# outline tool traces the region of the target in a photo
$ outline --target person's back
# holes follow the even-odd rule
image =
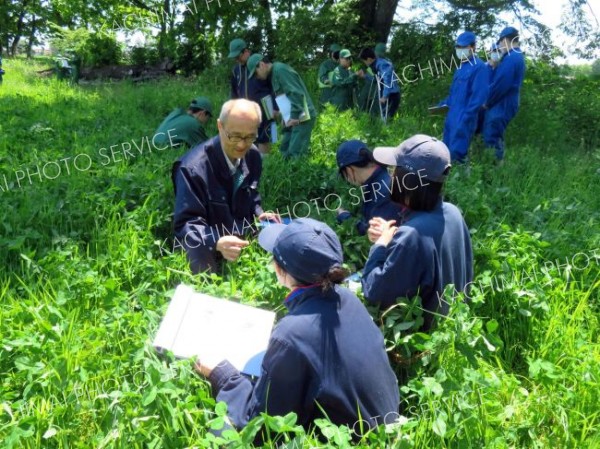
[[[315,119],[316,115],[316,110],[304,82],[298,73],[290,65],[280,62],[273,62],[272,75],[272,84],[275,94],[278,95],[285,93],[288,97],[293,105],[295,104],[302,105],[306,104],[310,117]]]
[[[306,426],[326,414],[332,422],[351,426],[361,419],[368,423],[367,429],[382,423],[387,414],[387,424],[395,420],[399,402],[398,384],[384,348],[383,336],[360,300],[346,288],[337,286],[324,293],[320,287],[306,288],[286,301],[289,312],[278,324],[273,333],[271,342],[280,344],[290,361],[288,376],[303,379],[296,391],[287,393],[288,397],[269,401],[271,415],[290,412],[288,400],[302,405],[301,409],[293,409],[298,415],[298,423]]]
[[[207,140],[208,139],[204,130],[200,123],[195,118],[191,116],[182,108],[176,108],[167,116],[159,126],[154,135],[154,142],[158,145],[178,145],[183,144],[192,147]]]

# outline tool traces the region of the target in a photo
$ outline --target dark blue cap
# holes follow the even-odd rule
[[[332,267],[343,265],[343,253],[341,244],[335,232],[325,223],[309,218],[300,218],[292,221],[289,225],[279,224],[272,224],[261,231],[258,237],[259,245],[267,251],[272,253],[275,260],[279,266],[300,282],[304,284],[310,284],[320,282]]]
[[[350,165],[362,162],[373,161],[373,159],[370,151],[365,143],[359,140],[348,140],[341,144],[338,148],[336,155],[337,165],[340,170]]]
[[[500,34],[498,41],[499,39],[499,41],[506,37],[518,35],[519,33],[517,29],[511,26],[507,26],[509,27],[504,28]]]
[[[476,36],[473,32],[467,31],[465,31],[458,36],[456,42],[456,46],[466,47],[467,46],[474,45],[476,41]]]

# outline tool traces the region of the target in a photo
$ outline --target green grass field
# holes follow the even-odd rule
[[[156,356],[150,344],[175,286],[183,281],[202,291],[284,313],[282,289],[268,263],[270,259],[254,241],[241,258],[210,278],[190,275],[184,255],[172,250],[173,195],[169,169],[181,150],[154,148],[151,135],[167,111],[205,93],[219,106],[227,97],[227,81],[217,69],[193,80],[168,80],[137,85],[124,82],[72,87],[52,79],[40,79],[35,72],[45,67],[40,61],[4,60],[5,80],[0,87],[0,264],[0,447],[5,448],[125,448],[249,447],[258,425],[271,429],[268,447],[350,447],[350,430],[321,420],[308,436],[295,422],[293,414],[285,418],[260,417],[241,433],[231,432],[221,441],[208,432],[222,426],[224,409],[211,398],[208,384],[194,373],[188,361],[167,361]],[[549,90],[537,71],[526,81],[520,114],[509,129],[506,164],[496,169],[479,141],[473,144],[470,174],[458,166],[446,187],[447,198],[462,209],[473,236],[476,278],[468,302],[453,302],[450,315],[431,336],[407,333],[410,321],[420,312],[414,301],[383,316],[372,310],[383,331],[401,384],[402,416],[396,426],[362,431],[361,448],[600,448],[600,305],[600,151],[597,146],[598,109],[580,107],[572,123],[562,117],[571,105],[568,84]],[[341,238],[349,268],[361,267],[369,248],[367,240],[354,234],[351,223],[336,226],[330,194],[337,193],[345,207],[351,207],[350,189],[336,177],[334,150],[342,140],[352,138],[393,145],[418,131],[440,136],[444,119],[425,116],[424,107],[445,96],[450,77],[405,85],[400,117],[387,129],[365,117],[327,111],[319,117],[309,160],[284,162],[276,152],[266,160],[261,189],[265,208],[283,210],[306,201],[295,212],[331,223]],[[580,98],[581,105],[599,103],[596,88]]]

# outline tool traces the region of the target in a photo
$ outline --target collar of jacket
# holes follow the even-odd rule
[[[297,307],[301,303],[303,302],[303,299],[313,295],[314,294],[321,291],[321,284],[310,284],[312,285],[303,286],[294,288],[286,297],[284,300],[284,304],[288,309],[290,311]]]

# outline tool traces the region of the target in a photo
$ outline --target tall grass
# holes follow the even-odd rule
[[[194,374],[188,362],[166,361],[155,356],[150,343],[174,287],[183,281],[207,292],[283,312],[284,289],[277,286],[266,256],[254,241],[239,260],[212,277],[190,275],[184,255],[171,250],[173,196],[169,171],[180,150],[148,151],[126,159],[121,146],[150,136],[168,110],[204,93],[219,105],[226,97],[226,81],[209,73],[196,80],[168,80],[140,85],[109,83],[74,87],[35,75],[40,63],[5,59],[6,74],[0,93],[4,115],[0,127],[0,186],[0,240],[0,440],[3,448],[147,448],[218,447],[229,441],[232,447],[248,447],[258,424],[271,428],[271,447],[350,446],[350,432],[322,420],[308,436],[288,418],[260,417],[243,432],[227,434],[220,440],[208,431],[222,425],[224,409],[213,402],[207,383]],[[453,302],[450,315],[431,336],[406,333],[407,307],[383,315],[373,311],[385,334],[395,370],[402,381],[402,419],[393,427],[364,431],[361,447],[600,448],[600,351],[598,343],[600,156],[597,148],[556,141],[553,145],[542,145],[548,122],[561,111],[548,111],[542,120],[531,105],[552,96],[531,82],[524,93],[523,110],[511,126],[506,165],[494,169],[480,143],[474,143],[471,172],[455,168],[445,193],[464,213],[474,240],[476,280],[466,302]],[[400,118],[387,128],[365,117],[325,110],[313,134],[311,157],[306,160],[287,162],[276,153],[266,159],[261,190],[266,208],[281,210],[300,201],[309,202],[311,216],[332,224],[341,236],[349,266],[361,267],[369,246],[365,239],[353,234],[352,224],[337,225],[322,200],[333,191],[350,207],[348,189],[336,176],[334,152],[343,139],[362,138],[371,145],[394,144],[417,131],[441,135],[442,120],[425,116],[423,106],[444,95],[448,79],[417,83],[406,90]],[[25,177],[18,186],[15,172],[81,154],[93,160],[89,170],[64,172],[55,179]]]

